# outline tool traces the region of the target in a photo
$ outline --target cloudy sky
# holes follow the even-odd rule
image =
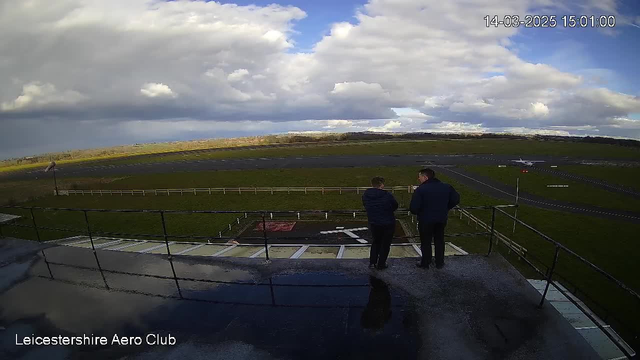
[[[640,139],[640,87],[637,64],[640,53],[640,1],[630,0],[328,0],[170,1],[148,0],[0,0],[0,159],[51,151],[132,143],[309,131],[376,131],[507,132],[614,136]],[[486,26],[484,16],[557,14],[557,28],[534,29]],[[615,15],[615,28],[564,28],[561,15]]]

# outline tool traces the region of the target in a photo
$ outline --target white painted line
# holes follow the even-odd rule
[[[455,245],[450,242],[447,242],[448,245],[463,255],[468,255],[468,253],[459,247]]]
[[[267,249],[263,248],[262,249],[250,256],[249,258],[255,258],[263,254],[266,250]],[[270,248],[270,246],[267,247]]]
[[[209,256],[213,257],[216,257],[221,255],[237,247],[237,245],[232,245],[227,248],[215,253]]]
[[[337,259],[341,259],[343,256],[345,250],[345,246],[343,245],[341,245],[339,251],[337,255]]]
[[[186,253],[197,249],[206,245],[207,244],[200,244],[186,249],[176,253],[175,255],[181,255]]]
[[[412,245],[414,249],[420,257],[421,255],[422,257],[422,252],[420,248],[415,244],[412,244]]]
[[[114,251],[119,251],[126,248],[138,245],[143,244],[147,242],[148,241],[145,240],[141,241],[134,241],[134,243],[130,244],[129,244],[115,248],[111,249],[108,249]]]
[[[595,329],[599,329],[599,327],[597,326],[588,326],[584,327],[575,327],[576,330],[584,330]],[[610,328],[610,325],[604,325],[601,327],[606,328]]]
[[[163,243],[158,245],[157,245],[150,248],[144,249],[137,252],[139,253],[145,253],[161,248],[167,244]],[[175,243],[173,242],[169,242],[169,246]]]
[[[368,244],[368,241],[367,241],[363,239],[358,238],[356,239],[355,240],[363,244]]]
[[[79,241],[67,244],[63,244],[66,246],[73,246],[84,243],[90,242],[90,240],[81,240],[83,241]]]
[[[350,231],[346,230],[342,231],[347,235],[351,237],[352,238],[357,239],[360,237],[356,235]]]
[[[121,240],[116,240],[102,244],[98,245],[95,245],[95,248],[101,248],[106,247],[117,244],[122,242],[123,240],[119,239]]]
[[[299,250],[290,257],[290,259],[298,259],[309,247],[309,245],[303,245]]]

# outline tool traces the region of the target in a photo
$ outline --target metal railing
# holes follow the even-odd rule
[[[493,250],[494,239],[497,239],[495,227],[496,214],[502,215],[528,229],[554,247],[554,255],[551,265],[543,272],[530,260],[534,260],[542,264],[543,262],[527,252],[523,253],[509,242],[503,241],[504,245],[515,253],[518,258],[524,262],[546,281],[545,287],[538,308],[542,307],[546,298],[550,285],[556,289],[587,316],[621,351],[627,358],[635,358],[636,353],[607,330],[600,320],[593,315],[585,305],[566,292],[568,291],[553,280],[554,276],[562,278],[562,282],[572,283],[566,281],[566,278],[557,273],[556,269],[560,253],[563,252],[582,263],[599,274],[603,276],[606,280],[620,289],[632,298],[640,307],[640,295],[635,291],[616,278],[599,267],[567,247],[526,223],[505,211],[501,206],[492,207],[491,225],[488,255],[490,255]],[[614,316],[612,316],[628,335],[628,339],[636,345],[638,342],[638,334],[632,327]],[[603,309],[606,309],[582,290],[581,295],[586,297],[591,302],[596,304]],[[578,287],[572,284],[575,288],[577,293]],[[606,317],[610,316],[609,312]]]
[[[46,230],[72,232],[77,232],[79,229],[57,228],[37,225],[34,210],[79,212],[83,214],[86,230],[96,262],[100,265],[93,238],[98,235],[107,235],[154,238],[163,240],[167,253],[167,258],[170,262],[173,274],[176,279],[169,239],[190,239],[209,240],[213,239],[226,240],[243,239],[260,240],[264,245],[265,260],[269,261],[269,240],[291,239],[291,237],[269,237],[266,222],[276,217],[291,217],[300,219],[301,214],[327,219],[329,215],[344,216],[351,218],[365,217],[366,212],[360,209],[356,210],[257,210],[250,211],[220,210],[166,210],[144,209],[102,209],[2,206],[1,208],[28,210],[31,224],[27,225],[19,224],[0,224],[0,237],[3,236],[2,227],[10,226],[34,229],[37,241],[42,241],[40,230]],[[550,286],[554,287],[589,317],[613,342],[626,356],[632,358],[636,354],[629,351],[625,345],[611,334],[584,306],[567,294],[565,290],[553,281],[553,275],[557,276],[556,269],[560,252],[566,253],[595,271],[629,295],[640,305],[640,295],[620,281],[602,269],[560,243],[505,211],[506,208],[517,207],[516,205],[496,205],[492,206],[478,206],[456,207],[455,209],[472,217],[470,210],[491,210],[491,220],[490,225],[484,224],[486,232],[451,234],[446,234],[447,237],[489,235],[487,257],[494,251],[494,241],[496,246],[501,242],[547,282],[538,306],[542,308]],[[262,237],[246,237],[240,238],[236,236],[222,237],[194,235],[170,235],[167,230],[165,214],[242,214],[243,218],[251,218],[261,222]],[[92,230],[89,220],[88,213],[138,213],[157,214],[162,228],[162,234],[139,234],[112,232],[100,232]],[[531,260],[543,263],[529,252],[522,251],[522,247],[511,240],[507,241],[499,237],[496,228],[496,215],[502,215],[526,228],[554,246],[555,250],[552,262],[543,273]],[[420,238],[408,233],[406,236],[394,237],[395,240]],[[398,209],[397,213],[403,216],[411,214],[405,209]],[[632,339],[637,342],[637,334]],[[315,237],[305,237],[305,239],[312,239]],[[619,324],[625,323],[618,320]],[[583,295],[587,294],[582,290]]]

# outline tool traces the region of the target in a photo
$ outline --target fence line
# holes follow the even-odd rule
[[[285,192],[289,194],[293,192],[302,193],[318,192],[323,194],[328,193],[353,193],[360,194],[371,187],[316,187],[310,186],[308,187],[264,187],[204,188],[160,189],[133,189],[111,190],[59,190],[57,194],[61,196],[80,195],[89,195],[91,196],[98,195],[102,196],[107,195],[111,196],[116,195],[140,195],[144,196],[151,195],[157,196],[161,195],[190,194],[196,195],[201,194],[211,195],[214,193],[228,194],[226,193],[236,194],[251,193],[255,194],[259,193],[268,193],[272,194]],[[413,193],[413,186],[409,185],[407,186],[396,186],[384,188],[392,193],[401,192]]]

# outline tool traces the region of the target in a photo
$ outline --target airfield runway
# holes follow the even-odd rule
[[[511,160],[518,159],[521,155],[494,155],[488,154],[466,155],[426,155],[358,155],[297,157],[187,160],[170,162],[109,165],[87,164],[60,165],[57,173],[59,177],[93,177],[125,175],[222,170],[319,168],[334,168],[414,166],[418,169],[427,165],[477,191],[513,203],[515,196],[515,188],[476,174],[467,172],[458,167],[464,165],[515,165]],[[610,219],[622,220],[640,223],[640,214],[631,212],[559,201],[521,192],[519,203],[545,209],[558,210]],[[640,199],[640,193],[602,181],[597,181],[554,170],[547,169],[549,165],[566,165],[604,163],[604,160],[581,159],[569,157],[535,156],[535,160],[544,160],[544,166],[532,167],[532,171],[553,172],[554,175],[584,182],[594,186]],[[7,173],[0,175],[0,180],[32,180],[46,176],[42,169]],[[606,160],[608,164],[640,166],[640,162],[625,160]]]

